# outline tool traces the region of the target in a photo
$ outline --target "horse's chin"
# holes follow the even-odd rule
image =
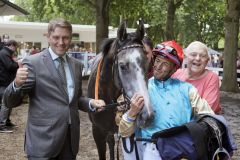
[[[137,117],[136,122],[137,127],[141,128],[145,128],[151,125],[152,122],[154,118],[154,116],[153,112],[149,114],[147,112],[143,112],[143,111],[139,113]]]

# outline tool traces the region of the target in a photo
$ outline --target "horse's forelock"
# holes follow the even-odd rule
[[[139,44],[142,44],[142,38],[138,36],[136,32],[131,32],[133,33],[129,33],[129,36],[132,42]]]

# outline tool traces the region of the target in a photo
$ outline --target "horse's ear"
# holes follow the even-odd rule
[[[118,28],[117,37],[120,41],[122,41],[126,39],[127,37],[127,29],[126,31],[127,26],[127,22],[125,19],[120,25]]]
[[[138,29],[137,27],[136,33],[137,37],[141,40],[143,39],[145,34],[145,30],[144,23],[142,19],[140,19],[139,22]]]

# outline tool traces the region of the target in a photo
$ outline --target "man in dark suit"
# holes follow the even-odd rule
[[[80,123],[78,110],[89,111],[101,111],[106,103],[102,100],[96,100],[87,98],[82,96],[82,70],[83,66],[80,62],[73,58],[69,57],[66,53],[70,45],[72,36],[72,27],[70,23],[63,19],[57,19],[49,22],[48,31],[48,36],[49,48],[37,54],[29,56],[22,61],[23,66],[18,69],[14,82],[9,85],[4,94],[4,102],[7,107],[14,107],[20,104],[22,99],[25,94],[29,94],[29,111],[26,129],[25,147],[25,151],[29,160],[75,160],[78,152],[79,146]]]

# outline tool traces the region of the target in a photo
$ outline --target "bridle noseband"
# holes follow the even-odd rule
[[[125,89],[124,91],[123,85],[120,79],[118,67],[118,56],[117,56],[119,53],[120,52],[127,49],[134,48],[140,48],[144,49],[144,48],[143,44],[131,44],[133,45],[129,45],[121,48],[117,50],[117,51],[114,57],[114,63],[112,69],[112,74],[114,79],[114,73],[116,72],[113,72],[117,70],[117,77],[119,81],[119,86],[121,90],[121,94],[123,95],[124,101],[123,101],[125,104],[125,110],[128,110],[130,106],[131,102],[131,98],[127,96]]]

